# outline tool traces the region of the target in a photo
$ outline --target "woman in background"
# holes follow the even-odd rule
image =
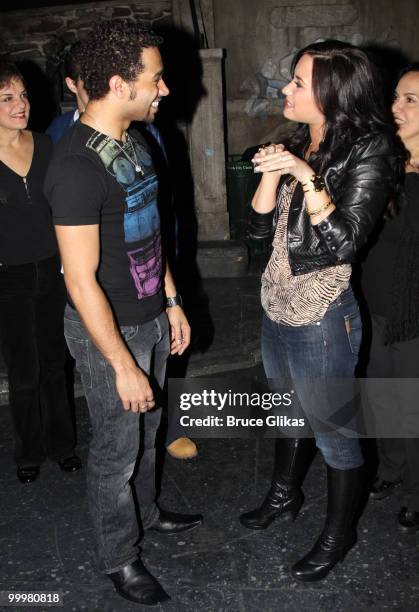
[[[319,389],[331,379],[350,378],[354,376],[362,334],[359,309],[350,285],[351,265],[383,212],[392,194],[396,176],[398,146],[380,103],[379,87],[373,66],[364,52],[348,44],[336,41],[326,41],[310,45],[298,52],[292,65],[292,81],[282,90],[285,96],[284,117],[301,124],[286,145],[269,145],[254,157],[255,169],[263,176],[252,201],[251,237],[264,237],[271,229],[275,207],[273,252],[262,278],[262,304],[264,311],[262,330],[262,358],[267,379],[292,382],[306,416],[322,418],[326,407],[315,401]],[[355,515],[360,499],[363,458],[358,439],[346,437],[338,432],[324,433],[320,430],[313,433],[327,465],[328,499],[325,526],[311,551],[292,568],[293,577],[303,581],[322,580],[356,542]],[[241,516],[242,525],[252,529],[264,529],[276,518],[288,512],[295,518],[303,502],[301,484],[315,449],[313,439],[280,437],[276,441],[275,467],[271,487],[261,507]]]
[[[378,439],[377,444],[379,460],[378,475],[370,494],[371,499],[379,500],[388,497],[397,485],[401,483],[401,507],[398,519],[400,529],[407,533],[414,533],[419,530],[419,438],[412,435],[419,436],[417,395],[412,396],[412,387],[401,379],[408,378],[419,378],[419,63],[414,63],[403,71],[397,86],[392,109],[399,135],[408,153],[405,169],[405,183],[395,211],[386,215],[380,235],[369,253],[363,268],[362,282],[371,317],[372,337],[368,374],[373,379],[392,378],[397,379],[391,387],[372,381],[367,385],[369,403],[375,415],[387,429],[387,435],[397,435],[400,437]]]
[[[65,367],[65,344],[63,332],[63,312],[66,298],[49,205],[43,193],[43,184],[52,149],[48,136],[27,131],[30,106],[22,76],[14,64],[0,61],[0,335],[2,352],[8,370],[9,394],[15,437],[15,458],[19,480],[27,484],[38,478],[41,463],[47,455],[58,463],[62,471],[73,472],[81,467],[80,459],[74,454],[75,434],[66,388]]]

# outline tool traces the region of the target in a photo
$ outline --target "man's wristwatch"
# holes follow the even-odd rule
[[[180,294],[177,294],[173,297],[167,297],[166,300],[166,308],[174,307],[175,306],[183,306],[183,301]]]

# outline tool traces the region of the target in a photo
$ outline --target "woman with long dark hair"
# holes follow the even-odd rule
[[[249,233],[254,237],[265,237],[274,225],[273,252],[262,278],[262,304],[264,311],[262,330],[262,356],[266,376],[277,381],[292,381],[303,411],[310,421],[326,413],[325,406],[316,405],[316,398],[323,395],[317,391],[329,379],[344,379],[354,377],[362,335],[362,329],[358,306],[350,285],[351,265],[392,196],[397,174],[399,147],[380,104],[380,89],[373,65],[363,51],[348,44],[331,40],[310,45],[298,52],[292,65],[292,80],[282,89],[285,96],[284,117],[301,124],[286,145],[269,145],[254,156],[255,170],[262,173],[261,181],[253,199]],[[293,567],[292,572],[298,580],[311,581],[323,579],[337,562],[341,561],[356,541],[355,516],[360,496],[363,458],[358,439],[333,431],[326,433],[320,428],[314,431],[315,439],[281,437],[276,440],[275,466],[271,486],[261,507],[240,516],[241,524],[252,529],[264,529],[278,516],[289,513],[295,518],[303,502],[301,484],[317,445],[327,465],[328,499],[325,527],[311,551]]]
[[[400,483],[401,505],[398,520],[400,530],[411,535],[419,530],[419,440],[417,436],[417,423],[419,415],[416,397],[406,378],[419,378],[419,63],[414,63],[403,70],[397,85],[392,109],[399,135],[407,151],[404,186],[398,198],[397,205],[385,215],[379,237],[367,256],[363,269],[362,282],[371,318],[372,338],[368,368],[368,376],[374,379],[395,378],[390,388],[379,381],[369,381],[367,385],[369,404],[377,418],[391,427],[385,427],[387,437],[378,440],[377,444],[379,460],[378,475],[370,494],[371,499],[380,500],[389,496]]]
[[[74,455],[75,433],[66,389],[63,315],[66,296],[49,205],[43,193],[43,185],[53,145],[47,136],[27,130],[30,106],[22,75],[14,64],[1,60],[0,65],[0,337],[2,352],[8,371],[9,397],[15,436],[15,457],[18,479],[24,483],[30,483],[37,479],[42,461],[48,456],[57,462],[64,472],[73,472],[81,467],[80,459]]]

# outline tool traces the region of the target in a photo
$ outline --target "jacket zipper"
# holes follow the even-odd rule
[[[22,177],[23,182],[24,184],[28,202],[28,204],[32,204],[32,202],[28,183],[26,175],[25,177]]]

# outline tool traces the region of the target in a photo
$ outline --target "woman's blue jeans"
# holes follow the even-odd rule
[[[328,380],[353,379],[362,337],[362,325],[358,305],[350,287],[340,295],[329,307],[321,321],[309,325],[295,326],[284,325],[273,321],[264,314],[262,325],[262,355],[265,372],[275,387],[291,382],[297,393],[301,408],[312,424],[318,417],[320,422],[325,414],[332,414],[334,408],[319,405],[319,398],[325,398],[324,388],[328,386]],[[330,432],[313,429],[316,443],[328,465],[340,470],[357,468],[364,463],[358,437],[347,437],[332,428]]]

